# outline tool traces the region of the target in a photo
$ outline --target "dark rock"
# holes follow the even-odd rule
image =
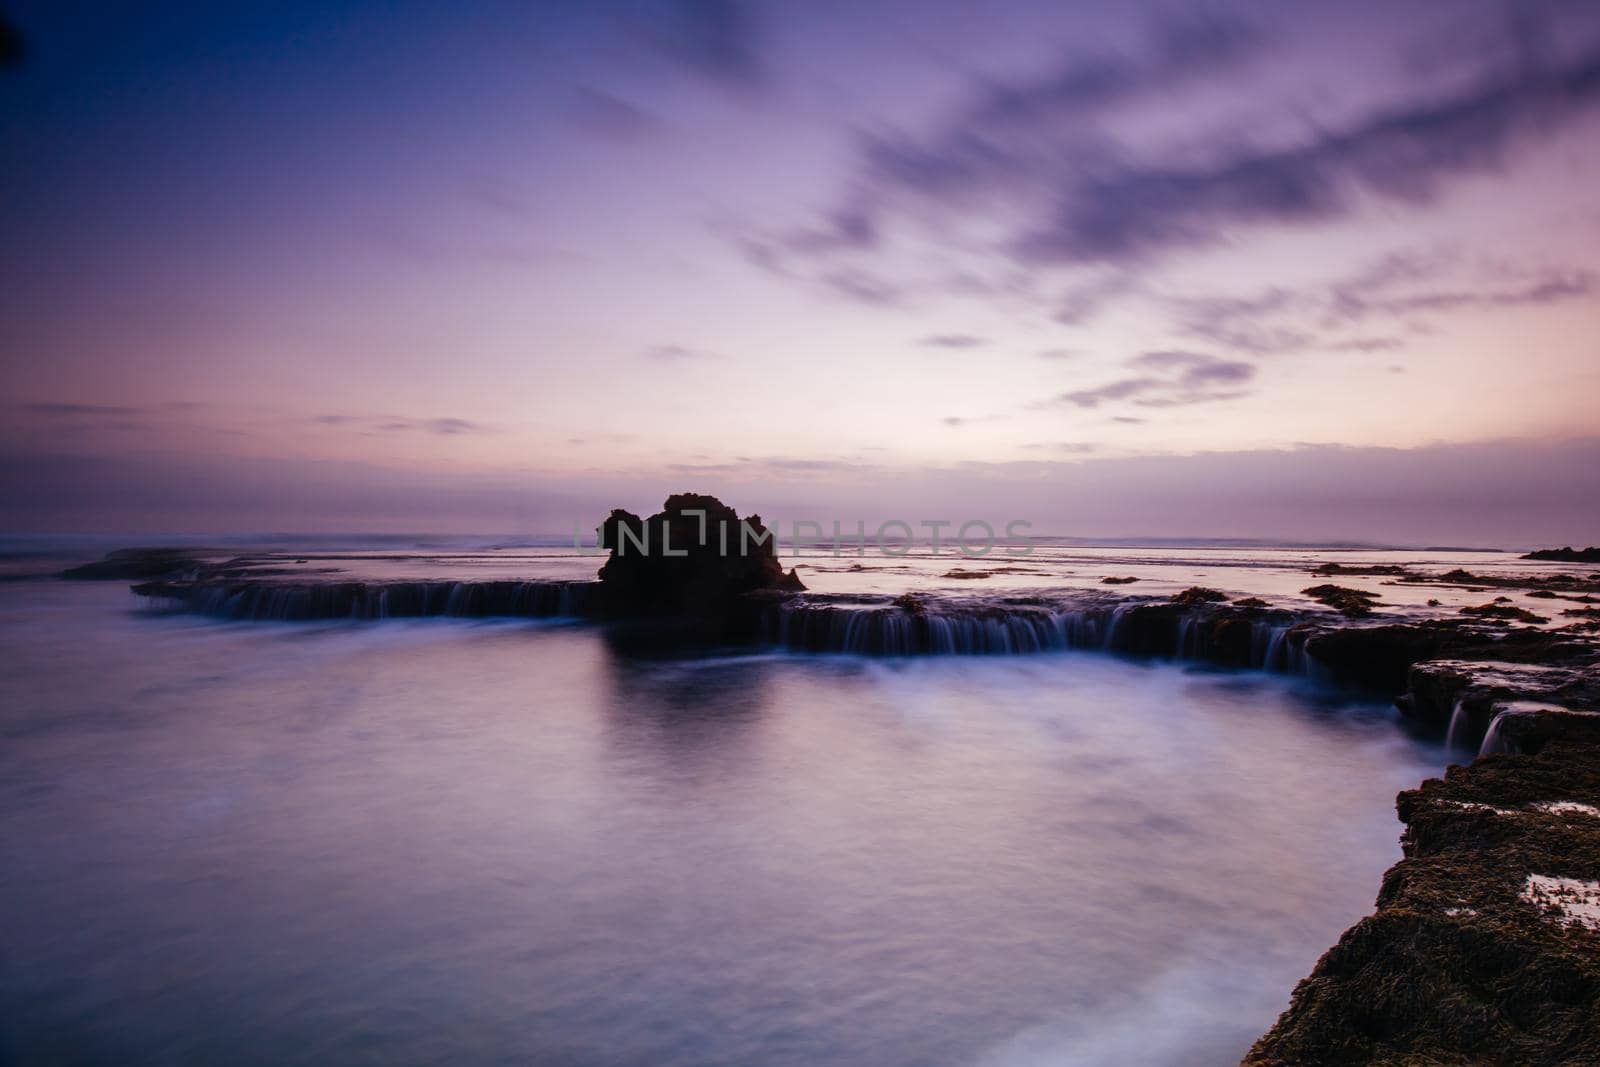
[[[1554,727],[1536,755],[1490,756],[1399,795],[1396,807],[1405,826],[1404,859],[1385,876],[1375,913],[1348,931],[1295,990],[1291,1006],[1243,1061],[1250,1067],[1284,1067],[1303,1064],[1446,1063],[1600,1064],[1600,925],[1590,910],[1600,895],[1600,746]]]
[[[1521,559],[1560,562],[1591,563],[1600,563],[1600,547],[1590,547],[1580,550],[1576,550],[1569,546],[1557,549],[1538,550],[1523,555]]]
[[[617,509],[599,526],[599,543],[611,553],[599,572],[605,613],[615,619],[671,618],[692,620],[705,632],[742,631],[753,624],[751,594],[766,592],[789,593],[805,589],[794,570],[786,574],[778,561],[776,539],[755,514],[741,521],[734,509],[707,495],[677,494],[666,499],[662,511],[646,519]]]
[[[1363,576],[1410,576],[1410,572],[1405,567],[1397,565],[1376,565],[1348,566],[1337,563],[1325,563],[1313,569],[1310,573],[1316,576],[1333,576],[1340,575]]]
[[[1445,646],[1449,634],[1441,630],[1417,625],[1396,624],[1380,626],[1354,626],[1315,630],[1306,640],[1305,648],[1308,655],[1323,667],[1335,682],[1397,695],[1406,687],[1408,669],[1415,663],[1435,657]]]
[[[170,547],[151,547],[115,550],[100,560],[60,571],[59,577],[72,580],[107,580],[140,581],[174,577],[197,570],[204,564],[204,560],[195,555],[195,549]]]
[[[1192,586],[1170,597],[1172,603],[1187,606],[1195,606],[1207,604],[1224,602],[1228,599],[1228,595],[1217,590],[1196,586]]]
[[[1348,617],[1358,617],[1372,614],[1374,600],[1379,599],[1378,595],[1367,591],[1330,584],[1323,584],[1302,590],[1302,594],[1308,596]]]
[[[925,600],[912,593],[906,593],[895,598],[893,604],[906,613],[920,616],[926,614],[927,606]]]
[[[1442,731],[1454,721],[1456,742],[1477,751],[1478,743],[1497,714],[1516,702],[1541,702],[1573,707],[1600,706],[1600,675],[1591,664],[1518,663],[1502,661],[1443,658],[1415,664],[1409,670],[1405,695],[1396,703],[1407,716]]]
[[[1459,614],[1477,618],[1516,621],[1533,624],[1541,624],[1549,621],[1548,618],[1537,615],[1523,608],[1509,604],[1495,602],[1474,606],[1462,607]]]
[[[1136,577],[1112,577],[1108,576],[1101,579],[1102,584],[1109,585],[1124,585],[1138,582],[1140,579]]]
[[[1234,607],[1249,609],[1263,609],[1269,607],[1268,602],[1258,597],[1251,596],[1239,599],[1232,602]]]

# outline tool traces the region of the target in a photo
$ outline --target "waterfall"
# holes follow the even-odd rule
[[[1465,749],[1464,734],[1469,725],[1464,698],[1458,698],[1454,704],[1447,730],[1445,741],[1447,765],[1455,753]]]
[[[1322,669],[1305,651],[1305,635],[1287,615],[1241,615],[1150,600],[1095,599],[1053,603],[1033,598],[1011,600],[919,599],[912,607],[885,598],[847,601],[811,594],[766,605],[748,620],[755,628],[738,631],[791,650],[889,656],[1019,654],[1074,649],[1099,650],[1201,661],[1291,673],[1315,674]],[[591,581],[264,581],[244,579],[151,585],[136,591],[186,609],[226,619],[288,621],[349,619],[369,620],[429,617],[600,618],[601,584]]]
[[[1309,672],[1317,666],[1289,636],[1291,624],[1265,619],[1251,619],[1246,630],[1218,638],[1207,613],[1181,610],[1155,601],[1064,605],[1006,602],[933,602],[908,610],[895,603],[843,603],[803,597],[771,607],[761,632],[769,642],[792,650],[891,656],[927,654],[1014,654],[1073,649],[1089,649],[1207,661],[1279,671]]]
[[[1501,736],[1501,726],[1507,712],[1502,711],[1495,714],[1486,732],[1478,753],[1479,757],[1490,755],[1508,753],[1512,751],[1511,747]]]
[[[1270,671],[1288,669],[1290,665],[1288,658],[1287,638],[1289,626],[1273,626],[1270,631],[1270,635],[1262,661],[1263,668]]]

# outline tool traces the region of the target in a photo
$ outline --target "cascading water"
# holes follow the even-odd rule
[[[1466,750],[1465,735],[1469,725],[1464,698],[1458,698],[1454,703],[1446,734],[1445,744],[1447,763],[1458,753]]]
[[[928,601],[910,607],[896,602],[842,602],[806,597],[774,604],[764,611],[759,635],[782,647],[803,651],[883,656],[1012,654],[1087,649],[1213,662],[1287,673],[1312,673],[1319,666],[1305,651],[1304,633],[1292,633],[1295,623],[1279,617],[1224,618],[1154,600],[1053,604],[1036,601]],[[299,621],[344,619],[367,620],[428,617],[600,617],[601,583],[589,581],[503,581],[339,582],[217,581],[139,590],[145,594],[205,614],[233,620]]]
[[[907,610],[896,604],[844,604],[802,600],[774,606],[766,621],[765,636],[776,644],[796,650],[888,656],[927,654],[1001,654],[1073,649],[1090,649],[1220,662],[1278,671],[1304,671],[1311,661],[1289,637],[1291,625],[1257,618],[1230,646],[1220,643],[1204,615],[1175,609],[1159,602],[1055,606],[1009,603],[933,604]]]
[[[1510,752],[1512,748],[1503,740],[1501,728],[1506,712],[1499,712],[1492,719],[1484,737],[1478,753],[1479,757]]]

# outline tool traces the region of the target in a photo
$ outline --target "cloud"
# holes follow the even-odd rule
[[[1037,354],[1038,358],[1055,361],[1067,360],[1077,358],[1085,354],[1082,349],[1062,347],[1040,350]]]
[[[1036,443],[1024,445],[1024,449],[1038,451],[1052,451],[1063,454],[1076,455],[1084,455],[1092,453],[1098,450],[1100,446],[1094,443],[1084,442],[1055,442],[1051,443]]]
[[[444,435],[454,435],[481,432],[484,427],[474,422],[460,418],[448,417],[427,420],[423,423],[423,427],[432,433]]]
[[[1234,113],[1207,129],[1169,130],[1173,92],[1213,88],[1276,48],[1280,39],[1241,19],[1216,15],[1158,23],[1140,54],[1079,55],[1040,76],[978,81],[942,121],[919,130],[880,126],[862,132],[845,193],[820,222],[761,239],[764,262],[798,278],[814,272],[819,260],[836,270],[841,256],[859,261],[895,253],[885,235],[911,229],[954,258],[987,257],[985,270],[1026,270],[1075,282],[1064,294],[1042,285],[1028,295],[1065,324],[1081,324],[1133,285],[1136,273],[1175,254],[1237,240],[1254,228],[1286,228],[1340,221],[1383,201],[1406,209],[1433,205],[1459,178],[1501,171],[1527,147],[1550,138],[1600,106],[1600,49],[1523,47],[1509,64],[1499,46],[1476,54],[1476,69],[1453,72],[1450,81],[1406,79],[1379,104],[1367,102],[1338,120],[1314,124],[1289,112],[1261,114],[1261,100],[1233,86]],[[1196,307],[1187,334],[1241,352],[1265,354],[1305,350],[1325,341],[1304,323],[1261,324],[1250,308],[1211,316]],[[1528,303],[1567,298],[1579,287],[1571,280],[1523,294]],[[1544,16],[1520,16],[1520,33],[1535,28]],[[1272,138],[1236,132],[1267,128]]]
[[[925,337],[917,343],[923,347],[958,350],[975,348],[984,346],[988,343],[987,339],[967,334],[941,334]]]
[[[643,353],[644,358],[657,361],[668,362],[675,362],[716,358],[714,354],[704,350],[696,349],[676,344],[655,345]]]
[[[1326,350],[1332,352],[1350,352],[1367,353],[1392,350],[1404,347],[1407,342],[1402,338],[1384,336],[1386,337],[1358,337],[1325,345]]]
[[[323,426],[353,428],[363,433],[380,432],[390,433],[423,432],[443,436],[489,433],[491,429],[483,424],[456,417],[415,418],[398,416],[382,416],[336,413],[313,415],[309,421]]]
[[[1231,14],[1215,11],[1195,11],[1153,26],[1150,55],[1142,60],[1116,54],[1069,58],[1046,76],[1009,84],[989,83],[964,118],[948,133],[952,140],[959,140],[972,126],[1034,121],[1099,111],[1141,95],[1182,85],[1200,76],[1231,69],[1259,55],[1269,38],[1260,26]]]
[[[78,403],[46,403],[24,404],[23,410],[33,415],[51,418],[126,418],[147,414],[147,409],[131,406],[86,404]]]
[[[958,427],[976,423],[1006,421],[1011,417],[1003,414],[992,414],[980,416],[945,416],[940,420],[945,426]]]
[[[669,20],[657,38],[662,53],[692,71],[727,88],[746,91],[763,86],[769,79],[768,66],[763,52],[765,28],[754,12],[752,5],[742,0],[675,0]]]
[[[1127,400],[1139,406],[1156,408],[1184,406],[1232,399],[1246,394],[1239,387],[1253,380],[1257,369],[1253,364],[1185,351],[1164,350],[1147,352],[1126,361],[1126,366],[1150,373],[1118,379],[1093,388],[1064,392],[1051,401],[1050,405],[1068,405],[1092,410],[1105,402]]]
[[[575,92],[571,113],[573,122],[581,128],[595,134],[620,140],[636,139],[658,131],[662,124],[660,118],[648,110],[609,92],[589,87],[579,87]]]
[[[823,285],[835,292],[866,304],[886,306],[900,303],[904,295],[902,287],[861,270],[839,270],[824,275],[819,279]]]
[[[1300,288],[1270,287],[1250,296],[1157,297],[1176,333],[1250,355],[1275,355],[1309,350],[1369,352],[1404,347],[1405,341],[1395,334],[1402,325],[1416,327],[1426,315],[1477,309],[1546,306],[1591,295],[1597,289],[1594,274],[1580,269],[1549,267],[1528,271],[1493,263],[1472,269],[1457,250],[1431,251],[1406,250],[1387,254],[1354,274],[1323,284]],[[1351,329],[1370,328],[1374,321],[1382,322],[1391,333],[1344,335]]]
[[[1104,167],[1055,173],[1061,201],[1050,217],[1015,239],[1018,256],[1032,262],[1084,262],[1129,260],[1184,247],[1216,243],[1230,227],[1247,224],[1323,222],[1351,213],[1363,193],[1414,205],[1434,201],[1447,178],[1499,169],[1519,139],[1544,136],[1600,101],[1600,53],[1592,53],[1571,64],[1530,68],[1437,102],[1406,102],[1339,130],[1321,132],[1285,149],[1244,149],[1209,166],[1119,164],[1108,155]]]
[[[923,139],[888,130],[863,135],[861,149],[863,177],[876,189],[950,198],[991,191],[1011,179],[1031,180],[1071,165],[1073,155],[1104,139],[1089,134],[1081,125],[1107,110],[1160,90],[1169,90],[1204,76],[1233,69],[1260,52],[1267,38],[1256,26],[1230,16],[1202,13],[1155,25],[1147,55],[1141,59],[1112,54],[1073,56],[1045,76],[1005,83],[980,82],[974,98],[932,136]]]

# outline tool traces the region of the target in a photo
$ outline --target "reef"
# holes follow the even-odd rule
[[[1290,1064],[1457,1063],[1575,1064],[1600,1062],[1600,711],[1600,673],[1592,649],[1564,664],[1439,659],[1413,664],[1400,706],[1409,715],[1435,724],[1448,719],[1451,746],[1478,752],[1478,758],[1397,797],[1404,858],[1385,875],[1374,913],[1347,931],[1294,992],[1289,1008],[1243,1061],[1251,1067],[1279,1067]]]
[[[1379,599],[1378,595],[1367,591],[1330,584],[1322,584],[1301,590],[1303,594],[1335,610],[1348,617],[1358,617],[1373,614],[1373,601]]]
[[[1243,1061],[1252,1067],[1309,1064],[1436,1063],[1600,1064],[1600,729],[1600,715],[1580,715],[1556,706],[1505,712],[1538,727],[1501,737],[1511,751],[1488,755],[1398,796],[1404,858],[1384,878],[1375,913],[1347,931],[1294,992],[1290,1007]]]
[[[1170,601],[1175,604],[1190,606],[1211,603],[1225,602],[1229,599],[1227,594],[1217,590],[1198,586],[1192,586],[1172,596]]]

